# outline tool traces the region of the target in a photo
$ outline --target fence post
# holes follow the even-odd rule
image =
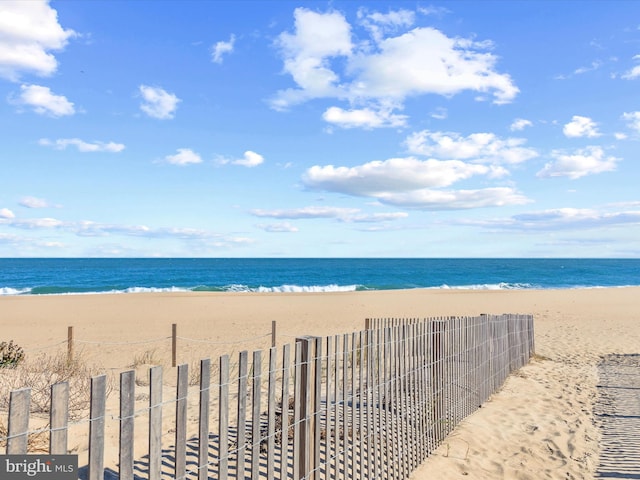
[[[172,327],[172,367],[176,367],[177,363],[177,324],[173,322]]]
[[[67,361],[68,363],[72,362],[73,358],[74,342],[74,327],[72,326],[68,326],[67,352]]]
[[[273,320],[272,323],[271,342],[271,348],[276,347],[276,341],[277,325],[275,320]]]

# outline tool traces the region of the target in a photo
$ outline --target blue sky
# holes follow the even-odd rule
[[[0,5],[0,256],[5,257],[558,257],[640,257],[640,3],[631,1],[447,2],[440,3],[367,1],[131,1],[4,1]]]

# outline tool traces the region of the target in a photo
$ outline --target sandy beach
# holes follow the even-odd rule
[[[467,478],[484,479],[586,479],[594,477],[599,457],[599,430],[594,423],[593,406],[597,396],[597,364],[602,355],[614,353],[638,353],[640,342],[640,287],[603,289],[481,291],[477,290],[409,290],[333,293],[250,293],[193,293],[35,296],[8,296],[0,298],[2,317],[2,340],[13,340],[24,348],[28,357],[66,349],[67,326],[74,326],[75,347],[91,363],[113,373],[126,369],[145,354],[166,365],[170,363],[170,344],[171,324],[178,324],[178,362],[193,362],[208,356],[214,358],[225,353],[234,354],[240,350],[267,349],[271,342],[271,321],[277,321],[277,344],[291,343],[299,335],[334,335],[363,329],[365,318],[420,318],[438,316],[513,313],[534,314],[536,334],[536,355],[531,363],[509,378],[503,388],[478,411],[463,421],[436,452],[412,476],[414,480]]]

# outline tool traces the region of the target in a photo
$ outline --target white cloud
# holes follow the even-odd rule
[[[598,131],[596,122],[594,122],[591,118],[577,115],[574,115],[571,122],[564,125],[563,131],[564,135],[571,138],[584,137],[593,138],[601,135]]]
[[[447,118],[448,114],[448,112],[446,108],[442,107],[438,107],[430,114],[432,118],[440,120],[443,120]]]
[[[165,159],[166,162],[174,165],[184,166],[192,164],[198,164],[203,162],[199,154],[190,149],[186,148],[179,148],[176,154],[166,156]]]
[[[350,222],[359,223],[380,223],[408,218],[409,214],[405,212],[394,212],[390,213],[383,213],[365,214],[361,214],[355,215],[349,219]]]
[[[350,55],[352,47],[351,38],[351,28],[344,17],[338,12],[332,12],[325,14],[320,14],[304,8],[298,8],[294,11],[295,23],[295,34],[284,32],[280,34],[276,43],[280,48],[284,58],[284,71],[290,74],[300,89],[296,90],[291,89],[278,92],[271,106],[276,109],[285,109],[292,105],[314,98],[336,96],[340,96],[340,89],[334,84],[338,81],[338,77],[330,68],[329,59],[333,57]]]
[[[190,228],[162,227],[151,227],[143,225],[109,224],[92,221],[63,221],[52,218],[41,218],[19,219],[12,217],[0,221],[0,223],[15,228],[25,230],[53,230],[73,234],[80,237],[108,237],[113,236],[140,237],[152,239],[174,239],[189,242],[189,248],[207,251],[211,248],[227,248],[246,245],[255,242],[251,238],[235,236],[229,236],[205,230]],[[45,245],[29,239],[23,239],[23,244],[26,240],[35,245]],[[45,242],[50,246],[61,246],[60,242]],[[6,236],[9,241],[16,237]],[[0,234],[0,242],[4,235]]]
[[[517,138],[510,138],[502,139],[491,133],[474,133],[464,137],[458,133],[452,132],[433,132],[428,130],[412,133],[407,139],[405,143],[410,153],[444,159],[468,160],[478,163],[505,164],[517,164],[539,156],[535,149],[524,147],[525,139]]]
[[[366,19],[380,25],[384,25],[393,27],[402,26],[410,26],[414,24],[415,20],[415,13],[412,11],[404,9],[392,10],[387,13],[374,12],[366,15]]]
[[[218,158],[217,162],[221,164],[230,164],[248,167],[249,168],[255,167],[264,163],[264,157],[258,153],[248,150],[244,152],[243,157],[238,159],[231,159],[223,157]]]
[[[58,150],[64,150],[69,146],[75,146],[79,152],[104,152],[117,153],[122,151],[125,149],[125,145],[113,142],[108,142],[108,143],[97,141],[90,143],[77,138],[51,140],[44,138],[39,140],[39,145],[52,147]]]
[[[256,152],[250,151],[245,151],[243,158],[232,161],[233,164],[248,167],[256,167],[264,162],[264,157]]]
[[[284,71],[291,76],[297,87],[279,91],[271,100],[271,107],[280,111],[314,98],[332,98],[350,101],[350,110],[333,111],[342,113],[341,118],[349,111],[361,114],[379,111],[381,106],[390,106],[394,109],[401,109],[407,97],[428,94],[451,96],[467,90],[494,95],[494,103],[509,103],[519,91],[508,75],[495,72],[497,57],[488,51],[492,42],[479,42],[462,38],[450,38],[438,30],[431,28],[416,28],[396,35],[395,30],[405,29],[413,23],[413,16],[406,10],[393,11],[386,14],[359,14],[364,23],[370,30],[374,27],[373,44],[368,40],[352,39],[352,27],[340,12],[318,13],[299,7],[295,12],[295,33],[283,32],[276,43],[280,48],[284,63]],[[347,125],[371,128],[373,122],[359,119],[345,121]],[[398,119],[393,122],[386,122],[384,126],[396,126]],[[392,119],[390,110],[387,117]]]
[[[442,210],[493,207],[529,203],[528,199],[511,187],[495,187],[479,189],[443,190],[455,183],[480,175],[490,178],[496,178],[509,173],[500,165],[486,165],[466,162],[459,159],[441,160],[431,158],[423,160],[413,157],[387,159],[383,161],[374,161],[352,167],[337,167],[333,165],[320,166],[316,165],[308,169],[302,177],[303,184],[310,189],[321,190],[349,195],[374,198],[381,203],[396,206],[429,210]],[[441,151],[436,147],[432,153],[444,153],[450,156],[456,152],[459,157],[471,157],[472,153],[455,146]],[[501,154],[503,158],[514,160],[508,155]],[[479,155],[476,147],[473,155]]]
[[[543,169],[537,173],[537,177],[568,177],[573,180],[589,175],[612,171],[616,169],[616,165],[619,159],[612,156],[606,156],[602,147],[596,146],[590,146],[571,153],[567,153],[560,150],[553,150],[550,155],[556,159],[552,162],[547,163]]]
[[[605,63],[600,60],[594,60],[590,65],[577,68],[570,74],[559,74],[554,77],[557,80],[566,80],[572,78],[573,76],[580,75],[593,71],[600,69]]]
[[[637,65],[630,70],[624,74],[622,76],[623,79],[633,79],[640,78],[640,65]]]
[[[53,206],[47,200],[31,196],[27,196],[22,198],[18,204],[22,206],[28,208],[47,208]]]
[[[477,175],[485,175],[490,173],[490,168],[483,165],[475,165],[456,160],[442,161],[431,159],[423,161],[409,156],[408,158],[395,158],[383,161],[374,161],[355,167],[313,166],[306,171],[303,177],[304,184],[309,188],[342,193],[358,196],[371,196],[377,198],[389,192],[399,192],[424,188],[446,187],[458,181]]]
[[[627,134],[626,134],[622,132],[618,132],[614,133],[615,140],[624,140],[628,138]]]
[[[215,63],[222,64],[224,55],[231,53],[234,49],[235,39],[235,35],[232,34],[228,42],[222,41],[217,42],[212,48],[212,61]]]
[[[378,44],[378,51],[373,53],[359,52],[350,59],[350,69],[357,74],[356,80],[351,86],[350,95],[355,98],[388,98],[400,101],[409,96],[433,93],[446,96],[451,96],[466,90],[470,90],[482,93],[494,93],[494,103],[510,103],[518,92],[518,88],[513,84],[509,75],[494,72],[496,57],[487,51],[487,43],[457,38],[450,38],[438,30],[431,28],[416,28],[399,36],[386,38]]]
[[[312,206],[294,209],[277,209],[273,210],[255,209],[250,212],[253,216],[283,219],[305,219],[328,218],[347,218],[355,214],[359,213],[359,209],[337,207]]]
[[[385,33],[394,32],[403,27],[411,27],[415,22],[415,12],[406,9],[390,10],[387,14],[378,12],[368,13],[363,9],[359,9],[358,14],[360,22],[370,33],[376,42],[379,42],[383,37]]]
[[[589,66],[577,68],[573,73],[575,75],[580,75],[586,73],[597,70],[603,66],[603,62],[599,60],[597,60],[592,62]]]
[[[8,219],[12,219],[15,218],[15,214],[10,210],[6,208],[2,208],[1,210],[0,208],[0,218]]]
[[[505,220],[496,220],[482,223],[480,226],[494,229],[498,228],[512,230],[519,230],[528,232],[539,231],[551,231],[597,229],[608,227],[640,224],[640,211],[629,210],[613,212],[600,211],[595,209],[559,208],[532,212],[515,215]]]
[[[53,229],[60,228],[65,226],[65,222],[52,218],[37,218],[33,219],[15,219],[11,221],[10,225],[13,227],[30,230],[35,229]]]
[[[358,209],[352,208],[311,206],[294,209],[279,209],[271,210],[257,209],[250,211],[254,216],[284,219],[306,219],[329,218],[348,223],[380,223],[407,218],[409,214],[402,212],[364,214]]]
[[[18,81],[22,73],[33,73],[40,76],[47,76],[53,74],[57,68],[57,59],[49,52],[62,50],[67,44],[69,39],[76,34],[72,29],[65,29],[59,24],[56,11],[44,0],[2,0],[0,4],[0,76],[11,81]]]
[[[630,80],[640,78],[640,65],[636,65],[631,69],[621,76],[621,78]],[[637,55],[632,58],[637,61],[640,61],[640,55]]]
[[[530,127],[534,124],[529,120],[519,118],[514,120],[514,121],[510,126],[510,130],[513,131],[522,131],[525,127]]]
[[[626,121],[629,128],[640,134],[640,111],[633,112],[627,112],[623,113],[622,118]]]
[[[339,107],[334,106],[327,109],[323,115],[323,119],[327,122],[343,128],[351,128],[358,127],[368,129],[384,127],[401,127],[406,125],[407,116],[394,114],[389,110],[374,110],[369,108],[345,110]]]
[[[418,7],[418,12],[426,16],[434,15],[435,16],[441,17],[451,12],[448,8],[431,5],[427,7]]]
[[[140,106],[141,110],[151,117],[159,119],[173,119],[178,104],[181,100],[174,94],[170,93],[159,87],[153,87],[145,85],[139,85],[139,91],[144,101]]]
[[[73,115],[75,112],[74,104],[68,101],[66,97],[52,93],[50,88],[37,85],[21,85],[21,92],[19,98],[11,101],[13,103],[30,107],[38,114],[59,117]]]
[[[272,233],[294,233],[299,231],[299,229],[287,222],[281,222],[283,223],[269,224],[261,224],[255,225],[259,228],[267,232]]]
[[[474,190],[441,190],[423,189],[407,192],[391,192],[382,194],[377,197],[382,203],[409,208],[413,208],[429,210],[452,210],[507,206],[525,204],[531,201],[508,186]]]

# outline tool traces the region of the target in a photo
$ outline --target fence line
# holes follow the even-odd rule
[[[189,416],[188,364],[178,366],[175,394],[163,401],[162,367],[152,367],[149,372],[148,396],[142,398],[137,391],[133,370],[120,375],[119,415],[107,415],[106,375],[92,377],[88,460],[80,477],[92,480],[104,480],[106,473],[130,480],[146,475],[150,479],[215,479],[264,478],[271,480],[379,479],[404,480],[444,439],[460,421],[481,406],[500,387],[509,374],[527,363],[533,352],[533,317],[529,315],[483,315],[476,317],[451,317],[420,319],[368,319],[364,331],[326,337],[299,337],[293,346],[239,354],[237,374],[230,373],[230,356],[222,355],[216,367],[218,378],[212,380],[210,359],[200,361],[197,414]],[[11,391],[7,435],[4,439],[7,453],[26,453],[29,439],[29,389]],[[68,453],[68,384],[52,385],[49,452]],[[118,459],[105,458],[108,428],[118,430]],[[140,455],[140,435],[133,434],[140,429],[146,434],[146,454]],[[148,402],[144,409],[135,409],[142,400]]]
[[[177,344],[177,340],[212,345],[229,345],[245,343],[267,337],[271,337],[271,347],[275,346],[277,337],[277,322],[272,320],[271,331],[267,333],[249,338],[245,338],[234,341],[227,341],[221,342],[177,336],[177,324],[172,324],[172,335],[137,341],[109,342],[84,340],[75,338],[74,327],[68,325],[67,334],[67,339],[50,345],[24,350],[26,353],[56,347],[65,344],[67,345],[67,357],[68,361],[73,360],[76,347],[77,344],[107,346],[130,345],[138,345],[162,342],[162,341],[171,340],[172,363],[171,366],[176,368],[178,351]]]

